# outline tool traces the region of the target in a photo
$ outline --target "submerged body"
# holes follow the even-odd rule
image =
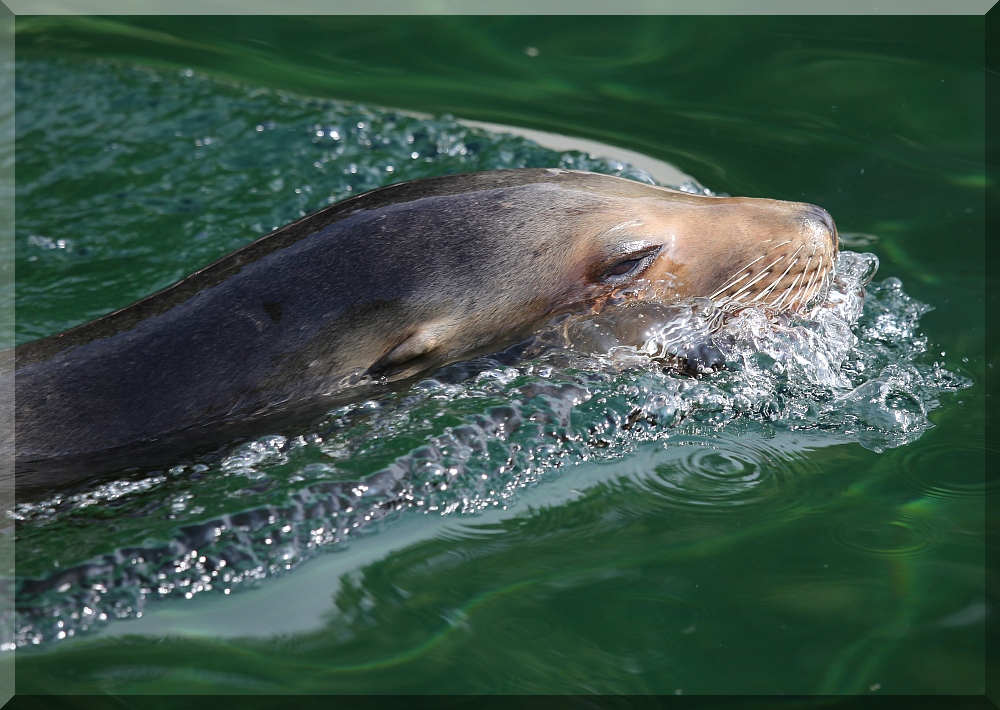
[[[599,308],[610,295],[632,288],[639,297],[665,301],[704,295],[725,306],[758,305],[780,310],[799,308],[822,290],[836,255],[836,231],[827,213],[811,205],[762,199],[704,197],[597,174],[555,170],[509,170],[434,178],[387,187],[338,203],[260,239],[158,293],[117,312],[57,335],[20,346],[16,351],[16,458],[19,474],[36,483],[65,481],[107,466],[151,460],[152,454],[217,444],[294,416],[316,412],[452,361],[504,347],[560,312]]]

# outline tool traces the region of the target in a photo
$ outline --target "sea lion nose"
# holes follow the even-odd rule
[[[818,221],[824,226],[828,233],[835,249],[837,246],[838,238],[836,226],[834,221],[830,214],[824,209],[815,205],[809,205],[808,216]]]

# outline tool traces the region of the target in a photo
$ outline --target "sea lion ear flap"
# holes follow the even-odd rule
[[[436,321],[422,324],[405,339],[377,361],[369,369],[367,374],[377,377],[385,377],[391,380],[402,379],[416,374],[434,364],[433,352],[443,343],[445,334],[451,329],[452,321]]]

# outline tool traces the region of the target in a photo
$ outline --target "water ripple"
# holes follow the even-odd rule
[[[880,518],[869,509],[856,510],[839,514],[830,529],[830,536],[837,545],[850,551],[877,558],[911,558],[926,554],[945,542],[948,530],[940,520],[916,510],[900,510],[892,519]]]
[[[908,486],[927,496],[935,498],[981,498],[1000,495],[1000,477],[986,475],[985,463],[989,455],[996,456],[1000,451],[1000,443],[977,438],[952,437],[945,440],[939,437],[934,437],[922,442],[919,451],[906,449],[894,453],[899,465],[895,477]]]

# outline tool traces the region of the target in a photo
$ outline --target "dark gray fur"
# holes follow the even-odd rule
[[[423,321],[450,314],[488,316],[511,289],[537,309],[534,319],[576,299],[575,284],[558,285],[567,260],[563,215],[584,209],[604,191],[627,193],[648,187],[618,179],[579,173],[526,170],[447,176],[388,187],[333,205],[258,240],[160,292],[105,317],[16,349],[16,458],[20,477],[36,483],[65,481],[103,467],[156,459],[141,452],[179,453],[178,442],[204,445],[252,431],[245,424],[280,421],[282,415],[330,406],[347,396],[337,380],[352,371],[385,370],[381,361]],[[531,326],[531,323],[480,323],[466,350],[487,348],[513,335],[504,328]],[[456,358],[456,353],[438,353],[417,364],[428,367]]]

